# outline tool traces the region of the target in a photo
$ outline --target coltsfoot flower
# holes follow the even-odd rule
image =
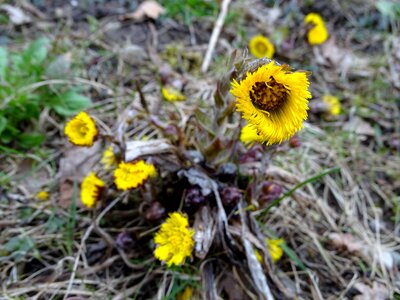
[[[330,95],[324,95],[322,99],[324,103],[328,106],[329,113],[335,116],[339,115],[341,112],[341,105],[339,100],[337,97]]]
[[[92,208],[100,198],[101,192],[105,185],[104,181],[99,178],[94,172],[90,172],[84,179],[81,185],[81,200],[83,204],[89,208]]]
[[[36,195],[36,197],[38,200],[45,201],[49,199],[49,193],[46,191],[43,190],[39,191]]]
[[[98,134],[98,130],[95,121],[85,112],[81,112],[69,121],[68,121],[64,129],[64,133],[68,137],[70,142],[78,146],[92,146]]]
[[[263,139],[258,135],[257,130],[252,124],[247,124],[241,129],[240,139],[242,143],[247,145],[248,144],[250,145],[254,143],[255,142],[263,143]]]
[[[310,13],[305,17],[304,21],[306,24],[310,24],[312,26],[307,35],[309,44],[314,45],[318,45],[324,43],[328,38],[329,34],[324,21],[320,15],[316,13]]]
[[[183,101],[187,98],[181,92],[171,87],[162,87],[161,90],[162,94],[164,99],[170,102],[181,101]]]
[[[232,85],[231,92],[236,98],[236,110],[242,113],[242,117],[248,121],[248,126],[245,130],[244,141],[252,134],[254,138],[254,130],[259,137],[259,141],[269,145],[279,143],[288,139],[303,127],[303,121],[307,118],[308,100],[312,96],[308,89],[309,83],[306,72],[293,72],[286,66],[279,66],[275,61],[271,61],[259,67],[253,72],[247,72],[239,82],[234,79],[231,84]]]
[[[103,153],[102,157],[101,162],[106,170],[108,170],[110,169],[117,164],[117,159],[114,152],[113,147],[110,145]]]
[[[262,35],[257,35],[252,38],[249,43],[249,49],[251,54],[257,58],[261,58],[265,57],[268,58],[272,58],[274,54],[275,50],[274,46],[267,37],[266,37]]]
[[[117,168],[114,172],[114,176],[115,180],[114,181],[118,189],[122,190],[126,190],[135,188],[142,184],[146,180],[150,177],[154,177],[156,174],[156,170],[154,165],[146,163],[142,160],[135,162],[121,162]]]
[[[277,262],[283,255],[283,250],[280,246],[284,243],[284,239],[266,239],[266,242],[268,246],[268,250],[271,256],[271,258],[273,262]]]
[[[184,264],[186,257],[190,257],[194,246],[193,236],[195,232],[194,230],[189,228],[189,224],[187,216],[177,212],[175,212],[170,214],[168,219],[161,226],[160,230],[155,234],[154,241],[157,245],[157,247],[154,252],[154,256],[158,259],[165,262],[168,266]]]

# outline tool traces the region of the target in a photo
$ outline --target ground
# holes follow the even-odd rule
[[[224,1],[177,0],[143,1],[32,1],[7,1],[0,5],[0,263],[1,299],[272,299],[396,299],[400,299],[400,75],[400,4],[391,0],[285,1],[231,1],[206,71],[202,65]],[[240,141],[240,132],[245,123],[235,108],[235,98],[230,92],[232,78],[244,78],[243,70],[256,60],[248,50],[250,39],[263,34],[274,46],[273,60],[291,70],[307,73],[312,96],[304,128],[287,141],[270,146]],[[171,212],[180,211],[194,234],[194,249],[182,263],[170,266],[153,255],[157,245],[154,237]],[[66,123],[80,111],[86,111],[97,125],[97,139],[91,147],[79,147],[69,142],[64,130]],[[142,161],[155,166],[156,172],[141,182],[142,173],[135,173],[138,186],[124,191],[114,184],[114,169],[122,161]],[[81,183],[92,170],[105,183],[94,206],[90,209],[82,203]],[[320,13],[329,35],[320,45],[310,45],[307,35],[313,26],[303,21],[310,12]],[[112,159],[107,166],[102,159],[105,149],[110,149]],[[177,251],[191,246],[187,239]]]

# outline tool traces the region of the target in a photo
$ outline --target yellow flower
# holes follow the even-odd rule
[[[100,197],[102,189],[105,187],[105,183],[99,178],[98,178],[94,172],[90,172],[84,179],[81,185],[81,202],[89,208],[92,208]]]
[[[262,57],[272,58],[274,54],[275,50],[274,46],[267,37],[261,35],[257,35],[252,38],[249,43],[249,47],[251,54],[257,58],[264,58]]]
[[[270,253],[273,262],[274,262],[278,261],[283,255],[283,250],[280,246],[284,243],[284,239],[266,239],[266,242],[268,246],[268,249]]]
[[[325,95],[322,100],[323,100],[324,103],[328,105],[329,111],[332,115],[339,115],[341,112],[341,105],[339,100],[337,97],[330,95]]]
[[[254,249],[254,251],[256,258],[257,259],[259,263],[263,263],[263,258],[260,252],[261,251],[259,251],[256,249]]]
[[[81,146],[92,146],[98,134],[98,132],[95,121],[85,112],[81,112],[69,121],[67,123],[64,129],[64,133],[68,136],[70,142],[76,145]]]
[[[255,142],[263,143],[263,139],[257,134],[257,129],[251,124],[247,124],[242,128],[240,136],[240,140],[241,140],[243,144],[252,144]]]
[[[247,71],[246,77],[239,82],[233,79],[231,92],[236,98],[236,107],[238,111],[242,113],[242,117],[247,120],[251,126],[257,133],[261,141],[269,145],[281,142],[288,139],[303,127],[303,122],[307,117],[308,103],[307,99],[311,98],[311,94],[308,89],[309,83],[305,72],[291,72],[288,67],[277,65],[273,60],[271,62],[260,67],[252,73]]]
[[[188,228],[189,224],[187,216],[177,212],[175,212],[170,214],[168,219],[161,226],[160,230],[156,234],[153,241],[158,245],[154,252],[155,257],[161,261],[165,261],[168,266],[184,264],[185,259],[191,255],[194,244],[193,236],[195,232],[194,230]]]
[[[305,17],[304,22],[307,24],[311,24],[312,28],[308,31],[308,42],[312,45],[318,45],[323,43],[327,40],[329,35],[325,23],[320,15],[316,13],[310,13]]]
[[[111,169],[117,163],[117,159],[114,153],[113,148],[112,146],[109,146],[103,153],[102,157],[101,162],[106,170]]]
[[[192,287],[188,286],[182,291],[182,292],[177,295],[176,300],[190,300],[192,299],[193,291]]]
[[[38,200],[45,201],[49,199],[49,193],[43,190],[39,191],[36,195],[36,197]]]
[[[165,88],[167,87],[162,87],[161,90],[163,96],[165,100],[172,102],[179,101],[183,101],[187,98],[182,93],[175,89],[171,87]]]
[[[142,184],[146,180],[150,177],[154,177],[156,174],[156,170],[154,165],[145,163],[142,159],[141,161],[127,163],[123,162],[120,163],[114,173],[115,180],[114,181],[118,189],[125,190],[135,188]]]

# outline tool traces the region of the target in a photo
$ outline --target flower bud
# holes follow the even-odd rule
[[[235,187],[231,187],[227,186],[229,187],[224,187],[220,193],[222,202],[225,207],[230,208],[231,208],[237,205],[240,200],[241,200],[242,196],[241,190]]]
[[[281,185],[271,182],[263,182],[262,185],[261,189],[262,193],[259,198],[260,205],[261,204],[265,204],[269,202],[273,201],[279,198],[282,193],[283,189]]]
[[[200,206],[201,205],[205,204],[206,200],[206,199],[202,194],[200,188],[196,187],[190,187],[186,192],[184,202],[185,208],[196,208]]]
[[[133,247],[134,243],[134,240],[130,234],[126,232],[122,232],[120,233],[119,233],[116,240],[116,244],[119,248],[126,249]]]
[[[300,138],[296,135],[292,137],[291,137],[289,141],[289,146],[292,148],[297,148],[301,146],[301,142]]]
[[[165,213],[165,209],[161,204],[161,203],[157,201],[152,201],[149,206],[145,213],[145,219],[151,222],[157,221],[163,217]]]

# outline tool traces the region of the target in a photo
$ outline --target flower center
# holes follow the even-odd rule
[[[287,97],[287,91],[283,84],[277,83],[272,76],[268,83],[264,82],[257,82],[253,85],[251,90],[249,94],[250,94],[250,98],[254,106],[259,109],[264,110],[268,112],[276,110],[282,106],[285,101]]]
[[[261,53],[265,53],[267,51],[267,47],[264,43],[260,42],[256,44],[255,47],[257,51],[257,52]]]

